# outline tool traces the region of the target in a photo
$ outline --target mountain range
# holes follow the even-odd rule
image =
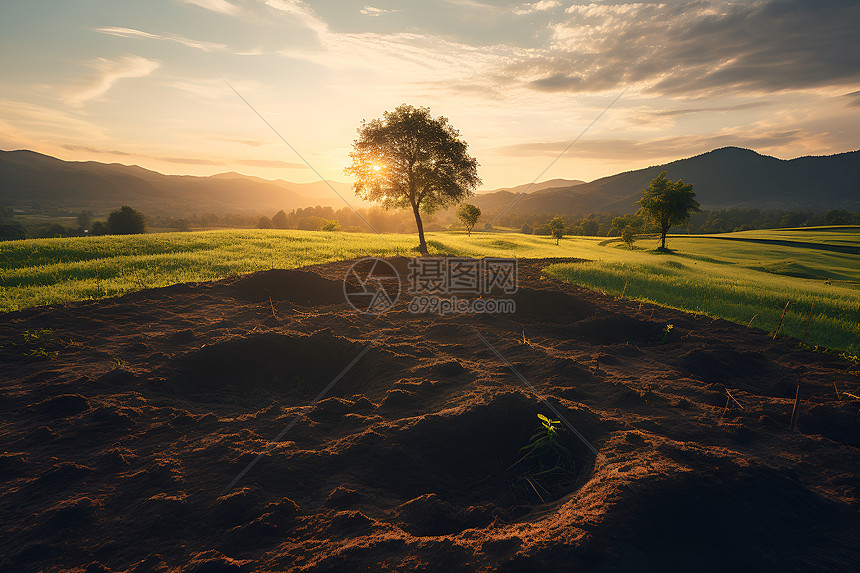
[[[269,180],[232,173],[224,173],[207,177],[166,175],[136,166],[91,162],[69,162],[27,150],[13,151],[0,151],[0,203],[13,207],[30,207],[37,205],[73,210],[90,209],[96,212],[106,212],[127,204],[147,214],[180,216],[198,213],[236,213],[273,215],[276,211],[327,203],[334,205],[341,201],[325,182],[295,183],[278,180]],[[345,197],[353,198],[349,184],[333,182],[332,186]]]
[[[545,187],[517,197],[515,190],[501,190],[476,195],[471,201],[492,217],[503,211],[524,215],[557,214],[586,214],[596,212],[619,214],[634,213],[638,207],[636,203],[651,180],[665,170],[669,179],[692,183],[698,200],[704,209],[745,208],[798,209],[800,208],[860,210],[860,150],[827,156],[810,156],[787,160],[761,155],[748,149],[725,147],[694,157],[602,178],[586,183],[574,182],[564,185]]]
[[[504,212],[531,215],[557,214],[582,215],[594,212],[624,214],[636,211],[636,203],[651,180],[665,170],[669,179],[692,183],[698,200],[705,209],[747,207],[792,209],[799,208],[860,210],[860,151],[783,160],[736,147],[726,147],[688,158],[585,182],[578,180],[559,179],[478,193],[469,201],[481,207],[486,217]],[[136,166],[91,162],[69,162],[27,150],[0,151],[0,203],[14,208],[39,206],[106,212],[126,203],[146,213],[179,216],[197,213],[221,213],[272,214],[281,208],[286,210],[320,204],[339,208],[344,205],[327,182],[297,183],[226,173],[206,177],[165,175]],[[355,198],[348,183],[331,182],[331,186],[354,206],[367,206]]]

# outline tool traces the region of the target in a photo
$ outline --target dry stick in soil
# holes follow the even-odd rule
[[[726,389],[727,396],[733,401],[743,410],[745,410],[744,406],[734,397],[728,389]]]
[[[804,334],[803,338],[801,342],[801,346],[803,345],[807,336],[809,326],[813,309],[814,307],[814,301],[812,301],[812,302],[807,320]]]
[[[797,417],[799,414],[800,387],[800,385],[798,382],[796,390],[796,395],[790,421],[789,429],[792,430],[796,427]]]
[[[732,400],[736,404],[743,410],[745,410],[745,408],[731,393],[728,389],[724,389],[727,395],[727,400],[724,409],[723,413],[721,414],[721,418],[723,418],[728,410]]]
[[[748,323],[747,328],[751,328],[750,327],[753,321],[758,315],[759,314],[755,314]]]
[[[783,311],[781,316],[776,330],[773,337],[774,341],[777,337],[782,323],[788,307],[790,303],[790,301],[788,301]]]

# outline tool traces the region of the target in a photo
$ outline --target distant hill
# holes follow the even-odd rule
[[[698,199],[704,208],[713,209],[734,207],[795,209],[799,208],[860,210],[860,151],[784,160],[762,155],[747,149],[727,147],[689,158],[607,177],[586,183],[578,180],[556,179],[539,183],[478,193],[469,201],[481,207],[486,217],[493,217],[517,200],[508,212],[529,215],[559,214],[582,215],[594,212],[632,213],[649,182],[661,172],[667,170],[669,179],[692,183]],[[13,207],[29,207],[37,203],[44,206],[74,210],[89,209],[102,213],[127,204],[148,214],[181,216],[204,213],[272,214],[280,209],[288,210],[320,204],[339,208],[344,205],[324,182],[303,184],[225,173],[207,177],[165,175],[136,166],[91,162],[69,162],[27,150],[0,152],[0,204]],[[335,189],[355,207],[368,205],[355,198],[348,183],[331,182]],[[517,198],[528,187],[528,192]]]
[[[69,162],[27,150],[14,151],[0,151],[0,203],[13,207],[31,207],[34,203],[57,208],[91,209],[97,212],[111,210],[126,203],[148,214],[180,216],[197,213],[264,213],[270,216],[280,209],[286,210],[320,204],[341,207],[341,203],[324,182],[304,184],[268,180],[231,173],[205,177],[165,175],[136,166],[90,162]],[[335,189],[354,203],[349,184],[333,182]]]
[[[780,209],[812,208],[817,209],[860,209],[860,150],[828,156],[811,156],[788,160],[782,160],[737,147],[726,147],[693,157],[603,178],[587,183],[545,188],[523,195],[508,212],[526,215],[553,214],[585,214],[599,212],[623,214],[636,212],[636,203],[651,180],[664,170],[671,180],[681,179],[694,185],[697,198],[704,208],[717,209],[738,207]],[[494,216],[511,203],[517,195],[508,189],[477,195],[472,201],[490,216]]]
[[[518,194],[526,192],[526,195],[530,196],[546,189],[571,188],[586,183],[578,180],[554,179],[530,185],[526,184],[510,188],[505,188],[489,191],[478,192],[469,202],[479,206],[484,214],[495,214],[500,212],[513,202]],[[523,201],[525,196],[517,202]]]
[[[512,193],[520,193],[525,192],[532,193],[546,189],[551,188],[569,187],[582,184],[586,182],[579,180],[555,179],[545,181],[532,184],[525,184],[510,188],[503,188],[487,191],[479,191],[478,194],[486,194],[504,191]]]

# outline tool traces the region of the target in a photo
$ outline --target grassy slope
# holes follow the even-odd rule
[[[773,331],[787,300],[791,303],[781,332],[801,339],[810,305],[815,305],[807,342],[860,355],[860,257],[814,249],[683,236],[668,239],[673,255],[654,253],[655,240],[637,240],[636,250],[629,250],[618,241],[591,237],[565,238],[558,247],[547,237],[521,235],[432,233],[427,236],[432,250],[470,256],[577,257],[594,261],[586,264],[553,265],[546,273],[618,296],[626,287],[625,296],[747,324],[754,316],[753,325]],[[413,254],[414,236],[252,230],[157,234],[138,236],[31,240],[0,243],[0,312],[38,305],[104,297],[149,287],[214,279],[271,268],[287,268],[360,256]],[[722,236],[762,238],[832,244],[858,245],[858,232],[824,228],[804,231],[753,231]]]

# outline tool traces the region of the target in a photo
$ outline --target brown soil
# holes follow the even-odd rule
[[[339,571],[847,571],[860,569],[860,404],[837,396],[837,391],[857,393],[860,380],[838,357],[796,350],[796,341],[773,341],[762,331],[606,296],[540,277],[545,261],[521,261],[517,314],[500,316],[414,316],[401,305],[381,317],[359,314],[343,302],[341,281],[350,262],[292,271],[268,271],[239,279],[155,289],[95,303],[38,308],[0,316],[0,484],[0,570],[114,572]],[[568,429],[559,436],[571,453],[569,470],[532,485],[521,451],[550,409],[481,341],[473,327],[601,453],[598,457]],[[312,408],[302,409],[364,350],[364,354]],[[802,399],[796,431],[788,428],[798,383]],[[230,490],[227,486],[256,459]]]

